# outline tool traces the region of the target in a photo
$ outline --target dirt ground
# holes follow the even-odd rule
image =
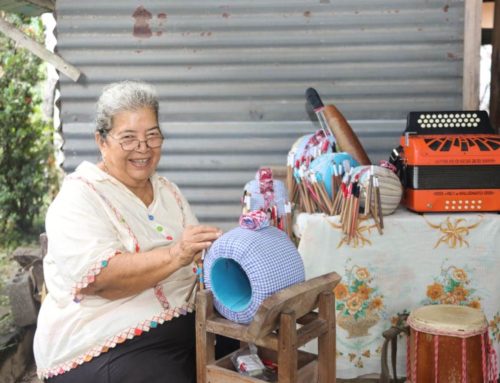
[[[33,363],[27,370],[23,377],[16,383],[42,383],[42,381],[38,379],[36,375],[36,371],[34,363]]]

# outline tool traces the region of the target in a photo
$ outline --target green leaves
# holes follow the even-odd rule
[[[0,33],[0,63],[3,74],[0,78],[0,244],[4,246],[14,246],[27,239],[30,234],[35,234],[35,221],[47,204],[47,194],[57,180],[53,158],[52,137],[52,126],[42,119],[39,106],[41,98],[37,93],[39,83],[44,79],[40,70],[41,60],[26,50],[19,47]],[[11,15],[9,20],[23,30],[29,26],[30,34],[37,34],[33,37],[41,38],[43,30],[37,22]]]

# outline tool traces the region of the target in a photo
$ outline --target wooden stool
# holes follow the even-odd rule
[[[278,383],[286,383],[307,382],[332,383],[336,381],[335,361],[336,357],[335,316],[335,300],[332,290],[340,280],[338,273],[332,272],[282,290],[267,298],[260,306],[252,322],[248,325],[238,324],[223,318],[214,311],[212,293],[207,290],[200,291],[197,296],[196,325],[197,383],[262,382],[262,380],[242,375],[235,371],[229,355],[216,361],[214,343],[216,334],[239,340],[241,342],[257,344],[260,357],[278,361]],[[297,349],[314,338],[318,338],[318,356]],[[313,311],[319,307],[318,313]],[[297,324],[302,325],[297,330]]]

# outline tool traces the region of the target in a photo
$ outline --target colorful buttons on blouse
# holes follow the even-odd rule
[[[148,214],[148,220],[152,222],[154,222],[155,227],[155,230],[159,233],[163,235],[166,240],[171,241],[173,240],[173,237],[170,235],[165,235],[165,228],[160,224],[154,221],[155,218],[154,215],[150,214]]]

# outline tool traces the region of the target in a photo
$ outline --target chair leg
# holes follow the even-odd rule
[[[211,293],[205,290],[198,292],[196,300],[196,330],[196,359],[197,379],[197,383],[207,383],[207,365],[215,362],[215,334],[206,332],[206,320],[212,316],[213,312],[213,297]]]
[[[318,337],[318,378],[319,383],[336,383],[336,329],[335,306],[335,298],[332,292],[324,292],[320,294],[319,303],[319,318],[322,319],[329,324],[327,332]]]
[[[298,375],[298,363],[297,340],[296,320],[294,311],[283,311],[280,316],[279,340],[278,359],[278,383],[296,383]]]

